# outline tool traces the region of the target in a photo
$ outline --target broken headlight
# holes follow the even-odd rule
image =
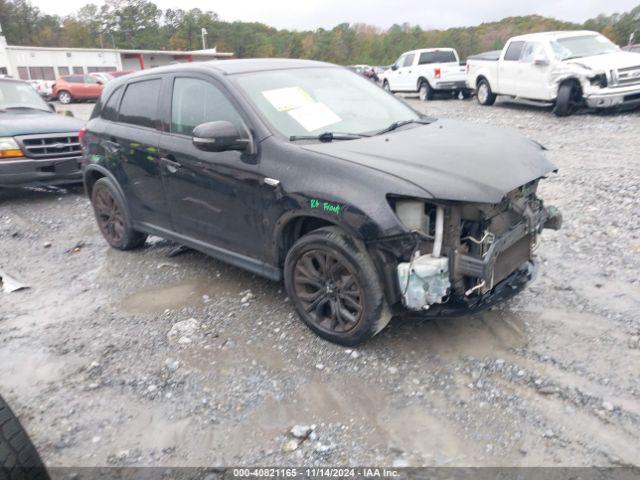
[[[607,87],[608,83],[606,74],[602,73],[589,78],[591,85],[596,86],[603,88]]]

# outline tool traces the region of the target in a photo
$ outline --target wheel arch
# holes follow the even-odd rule
[[[419,90],[420,86],[423,83],[421,82],[426,82],[431,88],[431,85],[429,80],[426,76],[422,75],[418,78],[417,83],[417,90]]]
[[[111,171],[100,165],[91,164],[85,168],[83,174],[83,180],[85,191],[88,197],[91,198],[93,187],[98,180],[102,178],[107,178],[111,180],[120,195],[124,199],[126,198],[122,189],[119,183]]]
[[[581,81],[577,77],[573,76],[569,76],[561,79],[557,82],[556,95],[556,99],[560,89],[564,85],[571,85],[579,90],[580,96],[583,96],[583,89]]]
[[[483,74],[479,74],[476,78],[475,83],[476,88],[480,85],[481,81],[485,80],[491,89],[491,84],[488,78]]]
[[[272,245],[272,255],[278,267],[282,267],[288,252],[295,242],[304,235],[315,230],[326,227],[336,227],[341,229],[348,235],[358,241],[364,240],[358,231],[335,217],[331,217],[315,212],[301,210],[287,212],[277,221],[274,230]]]

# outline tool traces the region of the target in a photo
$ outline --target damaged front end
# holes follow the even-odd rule
[[[406,310],[423,312],[428,310],[430,315],[450,315],[485,308],[506,298],[523,286],[532,276],[534,250],[537,244],[537,237],[544,228],[560,229],[562,221],[561,214],[553,207],[545,207],[536,194],[538,181],[535,180],[507,194],[499,204],[447,202],[430,203],[414,199],[391,198],[390,202],[401,222],[411,231],[410,238],[396,244],[396,296]]]

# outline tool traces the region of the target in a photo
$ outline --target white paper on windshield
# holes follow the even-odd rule
[[[313,98],[303,89],[297,86],[264,91],[262,92],[263,96],[271,103],[276,110],[283,112],[298,108],[314,102]]]
[[[340,122],[342,119],[326,105],[320,102],[313,102],[289,111],[289,115],[299,123],[303,128],[309,132]]]

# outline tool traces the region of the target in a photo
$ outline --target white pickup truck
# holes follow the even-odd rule
[[[640,103],[640,54],[623,51],[600,33],[589,31],[565,31],[529,34],[511,38],[501,52],[492,52],[470,57],[467,61],[467,87],[475,89],[478,102],[483,105],[493,105],[498,94],[531,101],[554,104],[554,113],[560,116],[569,115],[582,105],[594,108],[603,108],[619,106],[634,106]]]
[[[419,93],[420,99],[424,101],[433,99],[435,92],[448,92],[457,94],[461,93],[466,97],[471,96],[466,84],[466,72],[465,67],[461,65],[457,51],[450,48],[430,48],[410,51],[403,53],[391,67],[380,76],[384,89],[393,92],[404,92]]]

